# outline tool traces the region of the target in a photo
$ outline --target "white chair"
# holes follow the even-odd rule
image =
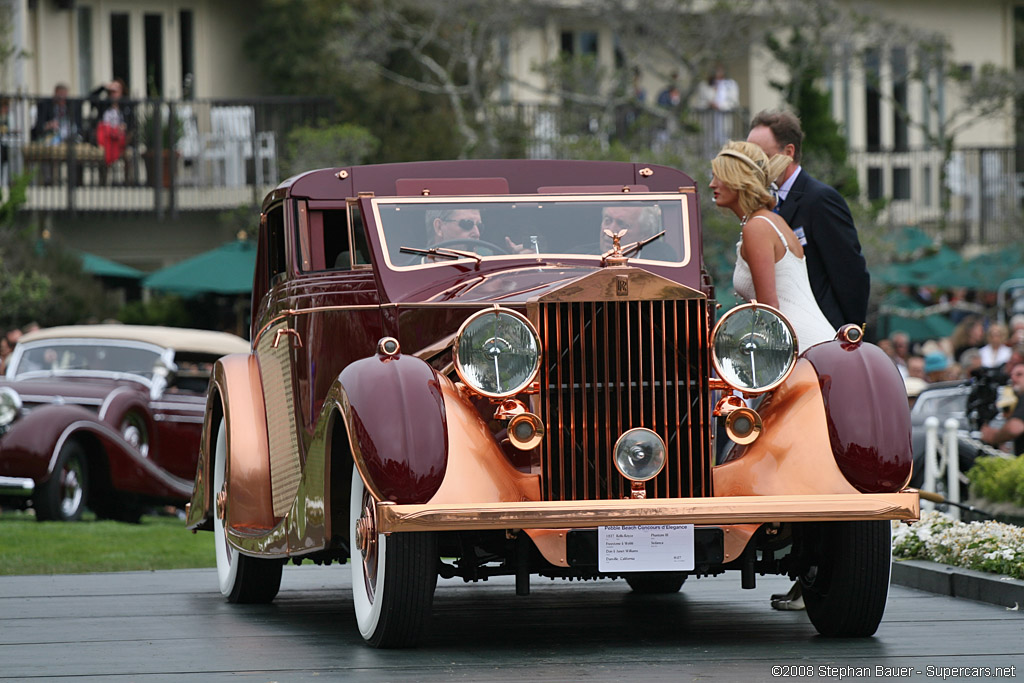
[[[255,132],[255,115],[252,106],[223,106],[210,108],[211,132],[204,136],[202,156],[205,163],[210,163],[214,183],[232,187],[245,186],[247,181],[246,166],[248,160],[254,159],[255,182],[260,186],[277,182],[276,143],[273,131]],[[256,144],[254,158],[253,140]]]
[[[200,179],[203,150],[203,145],[195,115],[190,105],[180,105],[174,113],[181,124],[182,133],[176,144],[176,149],[182,160],[184,168],[190,170],[192,174],[191,182],[196,184]]]

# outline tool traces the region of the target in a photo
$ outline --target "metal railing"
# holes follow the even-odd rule
[[[617,142],[623,143],[628,149],[646,149],[687,159],[696,157],[709,161],[727,140],[746,137],[749,114],[744,108],[729,112],[689,109],[665,109],[633,103],[604,108],[568,105],[508,103],[494,106],[491,115],[505,133],[501,151],[503,156],[539,159],[548,158],[578,158],[580,154],[592,153],[594,144],[603,149]]]
[[[0,194],[5,200],[19,174],[31,172],[24,210],[60,212],[155,212],[159,214],[206,209],[226,209],[261,202],[265,193],[280,181],[286,163],[285,144],[289,132],[297,126],[310,126],[330,118],[333,107],[330,100],[286,97],[237,100],[127,100],[120,116],[124,119],[123,135],[103,133],[103,114],[109,100],[68,99],[59,122],[46,126],[54,110],[50,97],[0,96]]]
[[[863,201],[882,204],[877,220],[880,225],[894,227],[915,225],[950,245],[1001,245],[1019,242],[1018,222],[1024,203],[1023,149],[1010,147],[958,148],[947,161],[939,150],[879,151],[856,151],[850,153],[850,162],[857,171]]]

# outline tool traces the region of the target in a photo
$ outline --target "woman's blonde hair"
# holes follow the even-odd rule
[[[756,144],[744,141],[730,141],[724,145],[721,151],[712,161],[712,173],[724,184],[738,194],[739,207],[746,216],[763,207],[770,209],[774,208],[776,201],[771,191],[771,186],[792,161],[791,157],[779,153],[769,159],[762,149]]]

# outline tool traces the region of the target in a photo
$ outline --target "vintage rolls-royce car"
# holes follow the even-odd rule
[[[700,216],[695,181],[677,169],[635,163],[520,160],[411,163],[316,170],[286,180],[263,204],[254,284],[251,352],[224,357],[214,366],[188,527],[214,531],[220,591],[232,602],[266,602],[276,597],[285,561],[350,562],[356,622],[364,639],[376,647],[414,644],[431,612],[437,576],[475,581],[498,575],[514,576],[517,594],[529,593],[531,578],[622,578],[634,592],[678,592],[685,579],[735,571],[747,589],[759,573],[786,574],[802,583],[808,615],[821,634],[864,637],[875,632],[885,607],[890,567],[890,521],[918,517],[918,493],[905,488],[911,473],[909,410],[902,381],[890,360],[852,324],[798,356],[794,329],[778,311],[755,303],[737,307],[717,318],[713,286],[703,264]],[[727,437],[716,444],[719,421]]]
[[[247,352],[248,344],[238,336],[217,332],[148,326],[105,324],[46,328],[23,336],[9,359],[5,377],[0,380],[0,506],[34,509],[37,520],[78,520],[87,506],[100,518],[137,522],[146,506],[168,504],[182,506],[190,499],[198,455],[206,392],[213,363],[222,355]]]

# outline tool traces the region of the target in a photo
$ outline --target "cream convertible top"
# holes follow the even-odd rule
[[[96,324],[51,327],[25,334],[19,340],[19,345],[41,340],[66,339],[98,339],[127,340],[148,343],[181,351],[226,355],[234,353],[249,353],[250,343],[237,336],[227,333],[213,331],[155,326],[112,324]]]

